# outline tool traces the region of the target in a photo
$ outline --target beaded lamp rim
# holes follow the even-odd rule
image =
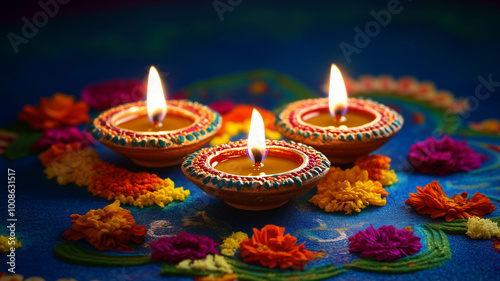
[[[92,120],[89,131],[97,140],[111,146],[147,149],[164,149],[168,148],[181,147],[199,142],[210,138],[220,129],[222,122],[222,118],[218,113],[199,103],[186,100],[172,100],[168,102],[169,109],[178,112],[183,112],[187,114],[192,114],[197,117],[193,119],[193,123],[186,127],[176,130],[161,132],[147,132],[127,130],[116,126],[112,119],[118,114],[135,107],[146,107],[145,101],[125,104],[115,107],[103,112]]]
[[[202,149],[187,156],[181,166],[184,173],[187,177],[198,182],[203,185],[215,187],[219,189],[223,188],[228,189],[235,189],[239,192],[242,188],[253,189],[263,187],[267,189],[275,188],[276,189],[284,188],[295,185],[302,186],[302,182],[307,180],[327,173],[330,167],[330,162],[322,153],[309,146],[300,143],[271,140],[266,140],[266,146],[271,147],[281,147],[287,149],[299,151],[305,155],[308,160],[306,164],[287,172],[274,175],[258,176],[243,176],[231,174],[217,170],[210,165],[209,157],[227,149],[240,148],[246,148],[247,140],[241,140],[235,142]]]
[[[300,140],[308,145],[319,144],[326,144],[334,142],[341,143],[347,143],[359,141],[366,142],[371,142],[390,137],[397,133],[402,127],[404,121],[401,115],[383,104],[367,99],[349,98],[349,104],[355,106],[364,104],[368,104],[370,108],[368,111],[377,113],[377,119],[362,126],[354,127],[347,130],[333,127],[321,127],[308,124],[301,120],[301,112],[312,107],[328,107],[328,98],[318,98],[302,100],[290,103],[281,111],[277,115],[275,126],[280,133],[284,136],[291,139]]]

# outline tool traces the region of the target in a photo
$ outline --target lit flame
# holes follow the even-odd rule
[[[335,64],[332,64],[331,68],[329,90],[329,112],[332,117],[340,120],[347,112],[347,100],[348,102],[346,88],[340,71]]]
[[[250,160],[255,163],[259,163],[263,162],[266,157],[267,153],[265,137],[265,132],[264,123],[262,117],[259,112],[255,109],[253,109],[250,128],[249,132],[247,148],[247,154]]]
[[[161,124],[167,113],[167,106],[166,101],[163,90],[160,77],[155,67],[151,66],[148,79],[147,92],[147,99],[146,103],[147,107],[147,113],[149,121],[154,124],[157,125]]]

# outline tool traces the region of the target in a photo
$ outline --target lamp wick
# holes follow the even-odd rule
[[[261,151],[257,148],[255,148],[255,147],[251,149],[252,154],[254,158],[255,166],[260,166],[262,161],[262,155]]]
[[[155,114],[154,116],[153,114],[153,126],[154,128],[158,128],[162,126],[162,124],[159,119],[160,119],[160,115],[159,114]]]
[[[343,116],[342,115],[342,111],[341,109],[337,109],[336,111],[335,109],[335,117],[337,121],[340,121]]]

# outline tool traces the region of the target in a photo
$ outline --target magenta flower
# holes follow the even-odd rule
[[[440,140],[430,137],[424,141],[411,145],[410,151],[408,155],[408,160],[419,172],[426,174],[446,175],[451,173],[474,170],[480,167],[483,161],[487,159],[485,156],[477,153],[468,146],[465,141],[459,142],[447,136],[445,136]]]
[[[81,94],[81,99],[85,101],[93,108],[99,111],[105,110],[122,104],[145,100],[146,96],[146,88],[144,83],[136,79],[122,80],[124,79],[116,79],[88,85],[84,88]]]
[[[421,237],[414,236],[412,232],[405,229],[398,230],[392,225],[387,226],[385,225],[375,230],[372,225],[364,231],[358,231],[358,233],[348,239],[352,242],[349,243],[349,252],[361,252],[360,256],[363,258],[368,257],[374,257],[379,261],[388,261],[397,259],[403,256],[413,255],[419,252],[422,246],[420,242]]]
[[[235,105],[232,100],[228,99],[222,99],[224,100],[216,101],[212,102],[208,104],[209,107],[217,112],[222,115],[223,114],[225,114],[230,111],[235,107]]]
[[[219,255],[219,253],[215,248],[219,245],[208,237],[200,235],[193,235],[189,233],[182,232],[175,236],[170,238],[164,237],[161,238],[156,241],[150,243],[151,248],[155,250],[152,254],[152,259],[156,261],[165,261],[176,264],[186,259],[196,260],[205,258],[208,254]]]
[[[90,134],[84,131],[80,131],[77,127],[73,126],[68,127],[54,128],[45,130],[41,138],[35,143],[31,147],[31,149],[36,150],[45,150],[51,147],[52,144],[61,143],[66,144],[70,144],[76,142],[81,143],[82,147],[86,147],[91,146],[96,144],[94,140]]]

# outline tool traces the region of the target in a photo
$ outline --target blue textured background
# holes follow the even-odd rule
[[[327,4],[323,1],[295,1],[271,2],[245,0],[220,21],[211,1],[144,1],[140,4],[129,1],[71,1],[67,4],[27,43],[19,46],[19,53],[15,54],[6,36],[10,32],[20,34],[23,16],[30,18],[40,9],[35,0],[3,3],[0,32],[2,36],[0,48],[2,87],[0,125],[13,124],[23,104],[37,104],[40,97],[49,96],[58,91],[77,96],[86,84],[111,78],[144,78],[151,63],[157,66],[171,93],[202,79],[261,68],[266,68],[290,75],[319,93],[332,61],[337,63],[345,75],[355,77],[364,74],[412,75],[421,80],[434,81],[439,89],[446,89],[461,97],[473,95],[480,75],[486,77],[491,74],[494,81],[500,81],[498,43],[498,29],[500,25],[500,5],[491,1],[445,1],[437,3],[418,1],[400,1],[404,9],[358,54],[353,54],[351,63],[347,62],[338,45],[343,41],[353,45],[354,27],[364,27],[371,19],[370,10],[378,11],[387,7],[387,1],[337,1]],[[162,177],[169,177],[178,185],[191,190],[192,195],[184,202],[163,208],[151,207],[142,209],[124,206],[132,211],[137,223],[152,229],[146,238],[147,243],[159,236],[184,231],[205,234],[215,239],[236,230],[251,233],[252,227],[260,228],[269,223],[285,226],[312,250],[326,250],[327,257],[311,262],[312,266],[325,263],[344,264],[358,259],[358,255],[349,253],[346,239],[341,239],[343,228],[348,237],[372,224],[376,227],[391,223],[400,228],[410,225],[422,236],[419,224],[436,221],[417,213],[404,202],[417,185],[422,186],[437,178],[410,173],[404,169],[404,159],[410,144],[427,137],[435,124],[429,122],[423,127],[411,126],[411,113],[416,109],[425,113],[427,109],[410,104],[398,104],[407,120],[404,128],[392,141],[377,152],[391,157],[399,179],[397,184],[387,189],[389,193],[386,207],[369,207],[359,214],[349,215],[325,213],[306,201],[314,194],[314,190],[276,210],[261,212],[246,212],[233,209],[203,193],[184,178],[178,167],[146,170]],[[42,166],[34,155],[12,162],[0,159],[2,167],[16,170],[18,234],[24,246],[16,252],[17,271],[26,277],[39,276],[49,280],[66,277],[81,280],[160,280],[159,265],[124,268],[89,268],[62,263],[52,255],[52,248],[63,240],[60,235],[71,226],[69,214],[83,214],[92,209],[101,208],[110,203],[74,185],[60,186],[43,175]],[[452,259],[442,267],[410,274],[392,275],[367,273],[351,270],[334,280],[376,280],[425,279],[458,280],[498,279],[500,255],[491,249],[491,241],[473,241],[465,236],[448,235],[453,255]],[[462,174],[438,178],[449,196],[464,191],[453,186],[488,182],[490,187],[477,189],[483,193],[500,197],[498,170],[476,175]],[[463,124],[492,117],[499,118],[500,87],[496,87],[490,98],[480,102],[479,108],[462,118]],[[135,171],[143,170],[126,159],[113,153],[102,146],[98,146],[99,155],[104,160]],[[472,146],[491,157],[484,166],[497,165],[498,155],[477,146],[478,142],[500,143],[493,139],[470,139]],[[191,217],[204,210],[210,220],[197,226],[182,227],[182,219]],[[2,188],[1,195],[1,207],[6,205],[6,190]],[[0,272],[8,269],[3,256],[0,260]],[[328,231],[314,230],[321,222],[327,225]],[[3,226],[6,214],[5,209],[0,212]],[[140,252],[148,252],[144,245],[136,249]],[[498,208],[490,217],[500,215]],[[2,226],[0,233],[5,235],[6,229]],[[316,239],[331,240],[322,243]]]

